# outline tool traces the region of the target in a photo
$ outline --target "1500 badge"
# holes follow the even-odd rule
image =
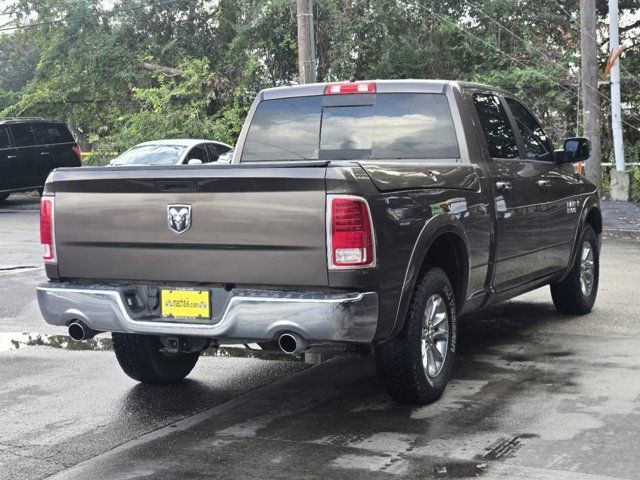
[[[579,204],[580,203],[576,200],[569,200],[571,201],[567,201],[567,214],[575,214],[577,211]]]

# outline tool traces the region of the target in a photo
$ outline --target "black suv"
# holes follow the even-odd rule
[[[4,201],[13,192],[36,190],[42,191],[45,180],[51,171],[59,167],[76,167],[81,166],[81,155],[80,150],[69,130],[63,122],[50,121],[39,118],[0,119],[0,202]]]

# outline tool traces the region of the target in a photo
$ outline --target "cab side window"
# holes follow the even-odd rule
[[[23,147],[37,145],[37,141],[31,125],[23,124],[13,125],[10,127],[15,143],[16,147]]]
[[[6,128],[0,127],[0,149],[8,148],[11,146],[9,138],[8,131]]]
[[[519,157],[518,145],[513,131],[506,113],[497,96],[490,94],[473,94],[473,101],[477,111],[490,154],[491,158],[514,159]]]
[[[553,157],[549,140],[540,125],[530,112],[519,102],[510,98],[506,98],[506,101],[512,114],[515,119],[524,144],[527,158],[535,160],[546,160],[551,161]]]

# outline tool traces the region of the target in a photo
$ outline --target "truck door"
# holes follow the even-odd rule
[[[572,165],[558,166],[553,159],[553,146],[538,122],[529,110],[520,101],[506,96],[505,100],[517,126],[517,134],[521,138],[526,159],[535,164],[540,173],[540,177],[536,183],[541,195],[540,213],[543,218],[538,237],[540,251],[538,257],[538,268],[541,274],[549,274],[567,267],[580,210],[576,206],[577,180],[574,174]]]
[[[541,200],[540,190],[536,183],[540,178],[540,171],[535,164],[522,158],[512,123],[499,97],[492,93],[473,93],[472,97],[486,143],[489,169],[493,178],[496,216],[496,237],[493,287],[499,293],[531,281],[537,276],[539,239],[542,219],[539,210],[539,204]]]
[[[15,185],[15,172],[17,156],[16,150],[12,147],[8,131],[6,127],[0,126],[0,192],[16,188]]]

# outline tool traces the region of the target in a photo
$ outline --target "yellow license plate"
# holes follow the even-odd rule
[[[201,320],[209,320],[211,316],[210,297],[210,290],[165,289],[161,290],[161,315],[166,318]]]

